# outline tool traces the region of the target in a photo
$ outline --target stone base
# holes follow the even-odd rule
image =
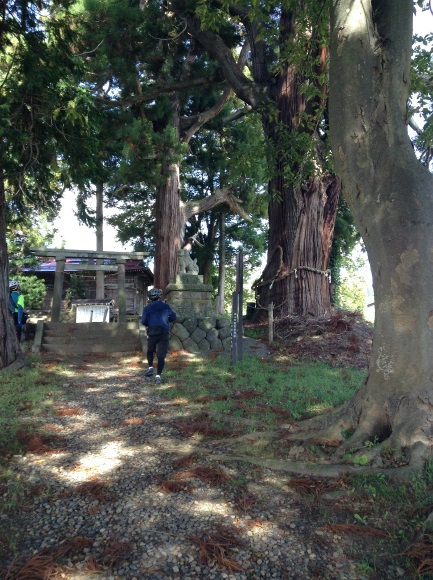
[[[208,284],[203,284],[203,276],[192,274],[178,274],[174,283],[168,284],[165,290],[166,295],[174,290],[184,291],[182,292],[196,291],[209,293],[213,293],[213,286]]]
[[[171,331],[171,336],[169,345],[171,351],[184,350],[194,353],[204,353],[213,350],[224,350],[229,351],[231,347],[231,323],[229,317],[215,316],[204,317],[184,316],[179,314],[176,322],[172,324]]]
[[[211,297],[213,290],[213,286],[202,283],[203,277],[195,274],[187,274],[178,274],[175,282],[168,285],[164,291],[167,301],[179,317],[197,317],[202,318],[204,317],[215,316],[215,312],[211,302]]]

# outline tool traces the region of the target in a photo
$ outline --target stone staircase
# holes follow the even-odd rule
[[[32,348],[33,352],[48,352],[62,355],[75,354],[100,353],[133,352],[142,350],[142,337],[140,333],[139,321],[128,322],[124,324],[120,323],[93,322],[89,323],[57,323],[45,322],[40,320],[37,324],[34,342]]]

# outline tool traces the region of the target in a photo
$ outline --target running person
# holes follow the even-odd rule
[[[170,328],[168,323],[176,320],[176,313],[172,310],[170,306],[161,300],[162,290],[153,287],[148,294],[150,304],[144,307],[141,320],[141,324],[147,327],[147,359],[149,367],[145,374],[146,377],[152,377],[154,373],[153,360],[155,351],[157,355],[157,370],[154,383],[161,384],[161,376],[165,363],[165,359],[168,351],[169,333]]]

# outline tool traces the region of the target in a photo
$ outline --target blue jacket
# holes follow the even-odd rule
[[[176,314],[167,303],[157,300],[144,307],[141,320],[141,324],[148,327],[162,327],[164,331],[169,332],[169,322],[174,322],[176,319]]]

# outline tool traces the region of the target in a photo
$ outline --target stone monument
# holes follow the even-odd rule
[[[172,325],[170,343],[170,350],[186,350],[190,352],[204,352],[212,350],[230,350],[231,343],[230,318],[226,316],[217,316],[211,301],[213,289],[212,285],[203,283],[203,277],[198,274],[199,270],[196,261],[192,261],[188,249],[181,249],[178,255],[178,261],[179,267],[175,282],[168,285],[164,292],[166,299],[177,315],[177,321]]]
[[[184,316],[197,316],[204,317],[211,316],[215,317],[215,311],[211,303],[211,297],[213,290],[213,286],[203,283],[203,276],[198,275],[199,269],[195,260],[193,261],[187,249],[181,249],[178,253],[178,258],[179,270],[174,283],[170,283],[166,288],[164,293],[167,300],[179,317]]]

